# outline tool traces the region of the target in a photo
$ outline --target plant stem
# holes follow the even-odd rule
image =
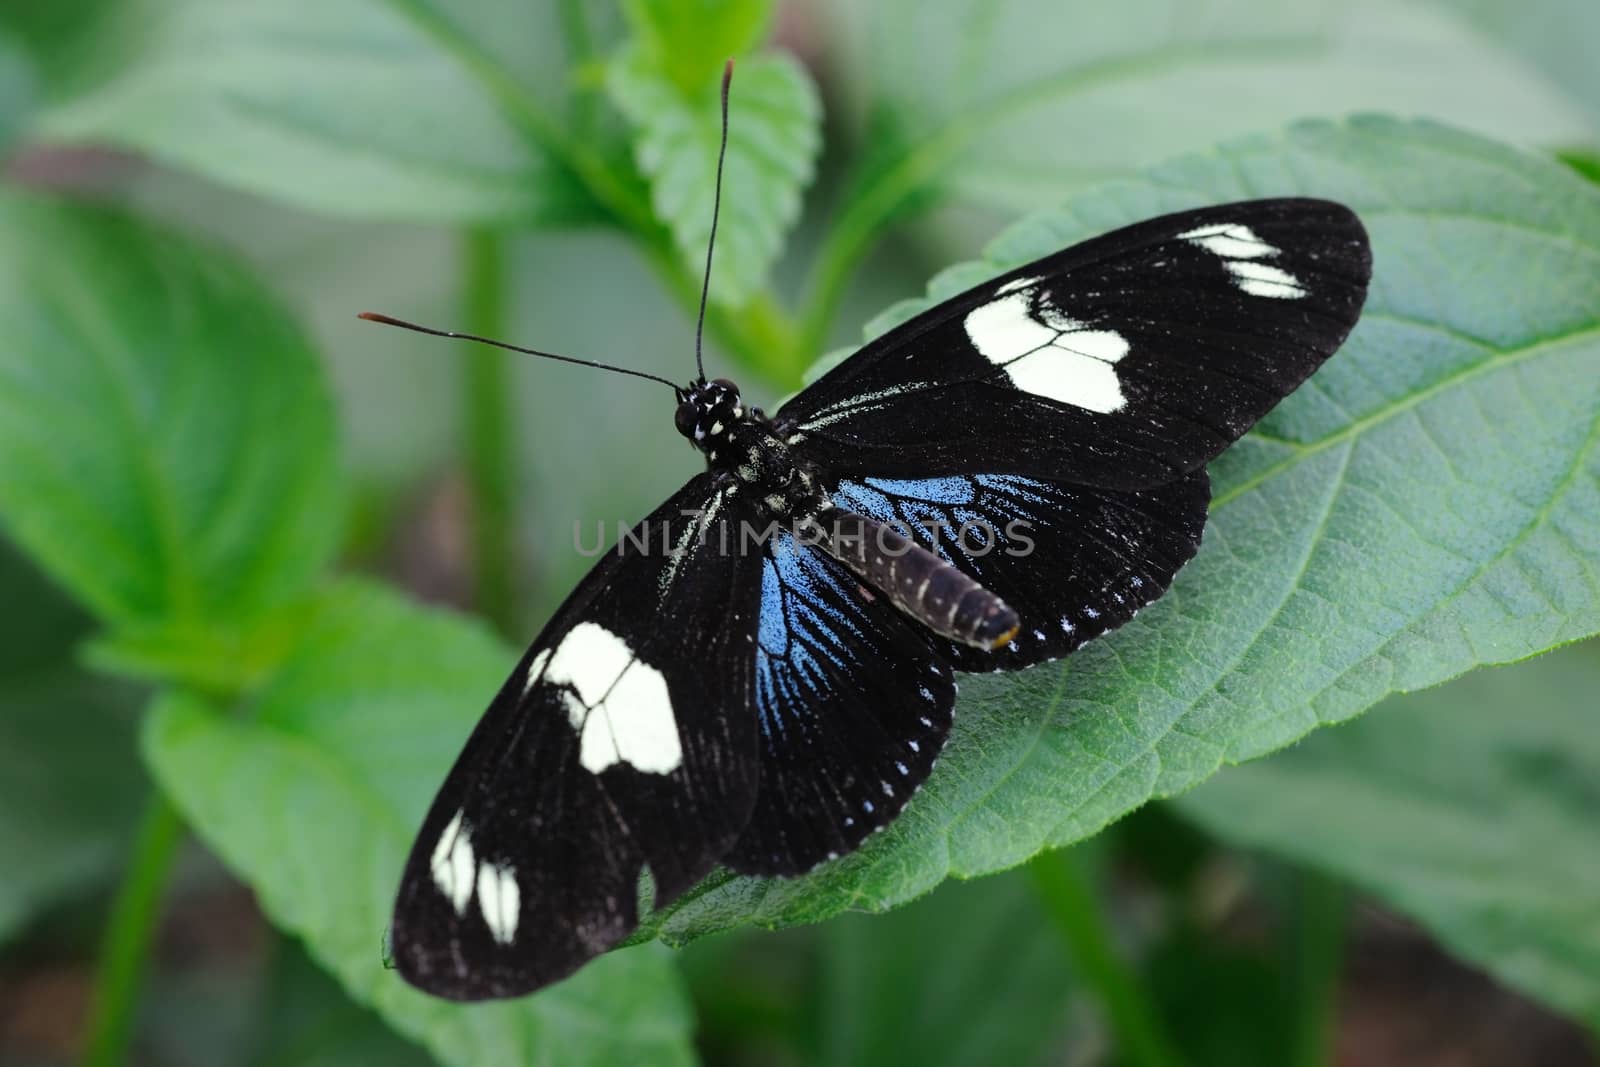
[[[128,873],[119,889],[103,941],[96,978],[83,1062],[89,1067],[114,1067],[126,1061],[141,984],[160,916],[163,897],[177,849],[183,837],[184,822],[163,793],[157,792],[148,803],[137,833]]]
[[[464,355],[463,416],[470,511],[474,604],[501,632],[509,634],[515,631],[517,574],[514,546],[516,461],[514,451],[509,353],[496,348],[475,344]],[[493,231],[475,228],[464,237],[463,301],[469,331],[491,337],[505,336],[506,272],[504,237]]]
[[[1155,1009],[1133,973],[1118,954],[1080,849],[1047,852],[1033,860],[1028,869],[1039,898],[1063,938],[1077,974],[1100,998],[1122,1056],[1128,1063],[1148,1067],[1169,1067],[1180,1062]]]
[[[1342,966],[1348,904],[1346,891],[1338,882],[1318,872],[1302,870],[1297,875],[1291,946],[1295,993],[1291,1064],[1295,1067],[1321,1067],[1329,1062]]]

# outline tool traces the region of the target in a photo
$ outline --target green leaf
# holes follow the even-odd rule
[[[1593,43],[1600,38],[1600,7],[1589,0],[1536,0],[1532,3],[1507,3],[1502,0],[1444,0],[1445,6],[1460,13],[1486,35],[1517,53],[1535,69],[1563,88],[1587,108],[1591,120],[1600,125],[1600,69],[1595,62]]]
[[[849,908],[880,910],[908,900],[948,877],[988,874],[1088,835],[1151,798],[1186,791],[1222,766],[1271,752],[1319,725],[1352,717],[1389,693],[1432,685],[1479,664],[1511,661],[1600,629],[1600,191],[1558,164],[1431,124],[1367,119],[1345,125],[1315,124],[1222,147],[1086,195],[999,238],[986,263],[949,270],[931,286],[927,307],[977,275],[991,275],[1099,232],[1162,212],[1251,196],[1299,193],[1328,195],[1354,206],[1372,231],[1376,272],[1365,315],[1343,351],[1212,469],[1215,498],[1203,548],[1165,597],[1128,626],[1059,663],[1014,675],[964,678],[952,738],[934,775],[903,816],[859,853],[795,881],[717,878],[659,922],[659,935],[675,942],[742,923],[780,925],[819,920]]]
[[[1425,925],[1443,945],[1525,993],[1600,1028],[1600,916],[1593,903],[1600,877],[1600,736],[1595,729],[1595,694],[1600,691],[1600,647],[1578,646],[1515,668],[1475,674],[1435,691],[1402,697],[1346,728],[1314,736],[1290,751],[1228,772],[1177,802],[1180,811],[1229,842],[1273,852],[1345,878]]]
[[[840,95],[862,132],[863,154],[818,262],[805,324],[811,351],[822,350],[835,309],[863,256],[893,220],[943,204],[958,203],[1002,219],[1058,205],[1069,192],[1231,138],[1314,116],[1337,118],[1367,110],[1435,118],[1519,144],[1574,146],[1592,139],[1597,121],[1569,97],[1445,10],[1406,0],[1208,0],[1194,3],[1136,0],[1108,6],[1089,0],[965,0],[937,5],[910,0],[835,4]]]
[[[141,633],[164,628],[219,635],[290,604],[326,564],[339,528],[339,490],[331,406],[316,360],[296,326],[252,277],[228,258],[124,217],[44,200],[8,195],[0,201],[0,379],[0,518],[20,545],[103,621]]]
[[[811,1030],[821,1043],[811,1060],[832,1065],[903,1063],[924,1064],[1043,1063],[1048,1048],[1068,1031],[1073,981],[1064,954],[1024,877],[1011,876],[973,884],[954,883],[887,918],[845,917],[821,930],[822,955],[818,985],[821,993]]]
[[[666,76],[680,92],[694,97],[704,88],[708,73],[721,70],[724,60],[745,53],[764,38],[773,13],[771,0],[625,0],[624,7],[630,28],[649,65]]]
[[[351,1002],[327,975],[298,946],[285,941],[279,944],[272,960],[265,996],[256,998],[263,1010],[245,1044],[254,1048],[252,1057],[237,1062],[259,1065],[283,1064],[298,1067],[341,1067],[352,1064],[382,1064],[386,1067],[425,1067],[434,1061],[421,1049],[399,1037],[373,1013]]]
[[[1595,122],[1570,99],[1444,10],[1402,0],[1352,4],[1338,0],[1255,0],[1175,6],[1160,0],[1133,0],[1109,10],[1087,1],[1023,0],[998,6],[967,0],[960,11],[903,0],[857,8],[876,123],[874,157],[894,156],[896,172],[917,171],[906,192],[929,185],[1011,211],[1054,206],[1070,184],[1084,184],[1232,137],[1310,116],[1335,117],[1370,109],[1436,118],[1520,143],[1562,145],[1578,142],[1595,131]]]
[[[796,61],[782,54],[741,59],[735,74],[718,239],[711,291],[717,301],[737,306],[760,288],[800,208],[800,196],[811,176],[820,141],[820,105],[810,77]],[[692,90],[680,90],[642,47],[622,51],[609,65],[607,87],[613,100],[637,130],[635,153],[638,166],[650,179],[653,210],[671,229],[684,263],[697,273],[702,267],[711,226],[720,130],[719,66],[702,69]]]
[[[305,940],[312,955],[337,977],[354,1000],[374,1007],[394,1028],[426,1044],[443,1061],[460,1064],[507,1063],[551,1060],[681,1062],[690,1060],[688,1007],[666,955],[652,947],[613,953],[570,980],[528,999],[473,1006],[451,1004],[414,991],[382,963],[383,941],[403,862],[430,799],[515,656],[478,624],[420,609],[377,587],[349,583],[335,589],[305,633],[303,643],[239,720],[194,697],[171,696],[149,718],[143,744],[153,772],[199,835],[255,890],[265,911],[280,928]]]
[[[33,87],[33,68],[20,43],[0,24],[0,158],[3,158],[27,115],[32,101]]]
[[[0,542],[0,602],[12,606],[0,619],[0,855],[11,858],[0,881],[0,944],[45,907],[70,894],[84,892],[105,883],[122,859],[147,785],[133,753],[135,698],[126,687],[85,676],[71,661],[72,647],[89,622],[5,544]]]
[[[435,6],[425,0],[274,0],[131,0],[101,19],[64,74],[35,128],[43,138],[113,143],[263,195],[334,214],[433,221],[568,221],[594,218],[595,208],[570,168],[572,140],[565,127],[567,51],[557,5],[507,5],[477,0]]]

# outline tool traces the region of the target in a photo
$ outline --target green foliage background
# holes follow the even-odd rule
[[[1600,752],[1592,723],[1600,661],[1591,645],[1405,698],[1475,668],[1519,661],[1600,633],[1600,75],[1573,42],[1600,38],[1597,9],[1577,0],[1408,2],[842,3],[640,0],[611,4],[493,0],[73,0],[0,11],[0,574],[0,850],[0,934],[20,967],[39,952],[97,960],[83,1053],[90,1062],[421,1061],[1034,1061],[1095,1052],[1121,1063],[1324,1062],[1335,1047],[1338,979],[1353,892],[1411,918],[1450,952],[1582,1027],[1600,1028]],[[673,439],[660,395],[635,383],[362,328],[353,312],[376,308],[685,377],[710,196],[721,58],[740,57],[710,329],[716,365],[773,398],[798,387],[813,361],[998,271],[1148,214],[1243,197],[1310,193],[1349,202],[1372,230],[1376,267],[1369,309],[1343,352],[1211,470],[1218,490],[1204,548],[1167,597],[1128,627],[1057,666],[964,684],[952,746],[907,815],[857,855],[795,882],[717,877],[643,929],[636,944],[531,999],[465,1008],[420,997],[382,967],[382,933],[400,863],[434,787],[521,645],[583,570],[571,526],[639,516],[694,465]],[[148,964],[158,920],[224,876],[242,880],[279,934],[248,981],[201,991]],[[1288,955],[1238,951],[1202,913],[1218,871],[1234,873]],[[1159,920],[1131,911],[1122,888],[1131,868]],[[210,1042],[192,1020],[207,996],[221,1004]],[[465,614],[421,604],[426,592],[456,594]],[[1245,1022],[1266,995],[1275,1021]]]

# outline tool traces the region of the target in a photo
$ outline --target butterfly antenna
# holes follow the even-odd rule
[[[703,366],[703,333],[707,307],[713,255],[719,216],[724,164],[728,141],[729,115],[729,94],[735,61],[730,57],[726,62],[721,83],[721,139],[716,171],[713,214],[708,242],[696,333],[695,350],[698,380],[703,382],[705,378]]]
[[[435,329],[375,312],[362,312],[358,317],[364,320],[401,328],[428,335],[472,341],[520,353],[637,377],[666,384],[677,392],[680,388],[669,379],[649,373],[588,360],[556,354],[519,346],[473,334]]]

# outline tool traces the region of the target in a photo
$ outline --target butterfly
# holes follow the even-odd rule
[[[950,732],[959,672],[1014,670],[1064,656],[1156,600],[1200,545],[1210,494],[1206,468],[1343,344],[1364,303],[1372,259],[1362,222],[1338,203],[1301,198],[1254,200],[1165,215],[1093,238],[973,287],[876,338],[769,414],[749,405],[734,382],[703,376],[674,387],[676,429],[703,454],[707,465],[608,552],[558,609],[499,690],[440,789],[405,865],[390,932],[394,963],[409,983],[459,1001],[520,995],[561,979],[626,938],[638,925],[644,873],[652,906],[669,905],[719,865],[747,875],[795,876],[853,850],[895,818],[930,774]]]

